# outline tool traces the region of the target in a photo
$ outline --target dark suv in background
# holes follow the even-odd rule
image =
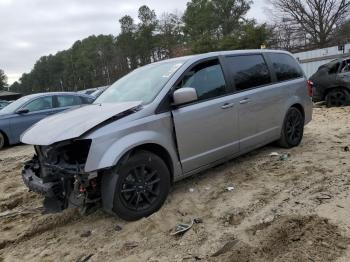
[[[327,64],[321,66],[318,70],[310,79],[314,84],[313,94],[313,98],[314,102],[326,101],[328,107],[339,106],[345,106],[350,105],[350,57],[334,60]]]

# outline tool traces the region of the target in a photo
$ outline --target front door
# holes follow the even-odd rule
[[[14,117],[10,119],[10,125],[11,131],[13,135],[14,141],[13,143],[18,143],[21,135],[25,131],[33,125],[44,118],[52,114],[53,110],[53,105],[52,96],[44,96],[46,97],[41,97],[29,102],[29,103],[25,105],[20,109],[25,109],[29,111],[27,113],[19,114]]]
[[[184,173],[191,171],[211,163],[238,152],[239,146],[237,105],[235,96],[227,96],[227,87],[219,60],[215,59],[201,63],[193,67],[183,78],[176,88],[187,87],[191,87],[196,89],[198,97],[198,101],[190,104],[181,106],[172,111],[174,122],[179,154]]]

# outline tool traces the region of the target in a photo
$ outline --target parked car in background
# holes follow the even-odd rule
[[[78,94],[81,94],[90,95],[94,92],[98,90],[97,88],[91,88],[89,89],[88,89],[77,91]]]
[[[158,210],[166,199],[171,185],[176,181],[275,141],[285,148],[297,147],[302,140],[304,127],[312,118],[311,87],[296,59],[289,52],[262,50],[246,50],[210,53],[167,60],[141,67],[120,79],[105,91],[93,104],[50,117],[38,123],[24,133],[21,142],[35,146],[36,154],[31,161],[27,162],[22,173],[23,180],[30,190],[40,193],[45,196],[44,205],[47,211],[57,212],[69,207],[81,207],[83,210],[99,202],[105,210],[127,220],[135,220],[149,215]]]
[[[94,98],[86,95],[81,95],[74,93],[44,93],[25,96],[17,100],[1,110],[0,111],[0,149],[6,145],[10,145],[19,143],[21,134],[31,126],[44,118],[48,116],[68,109],[72,107],[84,104],[89,104],[93,102]],[[37,136],[40,136],[44,134],[38,133]]]
[[[327,64],[321,66],[316,73],[312,76],[310,78],[314,85],[313,92],[313,99],[315,102],[326,101],[328,107],[332,107],[345,106],[350,105],[350,57],[344,58],[335,60]]]
[[[96,97],[94,98],[98,98],[109,86],[101,86],[103,87],[98,87],[97,90],[92,93],[91,92],[91,96]]]
[[[4,108],[5,107],[11,103],[9,102],[4,100],[0,100],[0,110]]]

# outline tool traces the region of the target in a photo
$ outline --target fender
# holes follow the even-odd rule
[[[169,153],[174,169],[174,178],[182,173],[181,167],[177,155],[177,153],[173,150],[174,146],[173,137],[166,137],[162,134],[152,130],[144,130],[135,133],[129,134],[116,140],[107,150],[98,161],[87,161],[85,168],[85,172],[90,172],[96,170],[112,167],[116,165],[125,154],[134,148],[142,145],[149,144],[156,144],[164,148]]]

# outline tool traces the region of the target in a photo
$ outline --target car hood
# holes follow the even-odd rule
[[[47,146],[57,142],[71,139],[79,137],[93,128],[102,123],[113,118],[126,111],[136,108],[141,105],[141,102],[125,102],[121,103],[92,104],[71,110],[65,111],[59,114],[54,115],[44,119],[34,125],[23,134],[20,141],[26,144]]]

